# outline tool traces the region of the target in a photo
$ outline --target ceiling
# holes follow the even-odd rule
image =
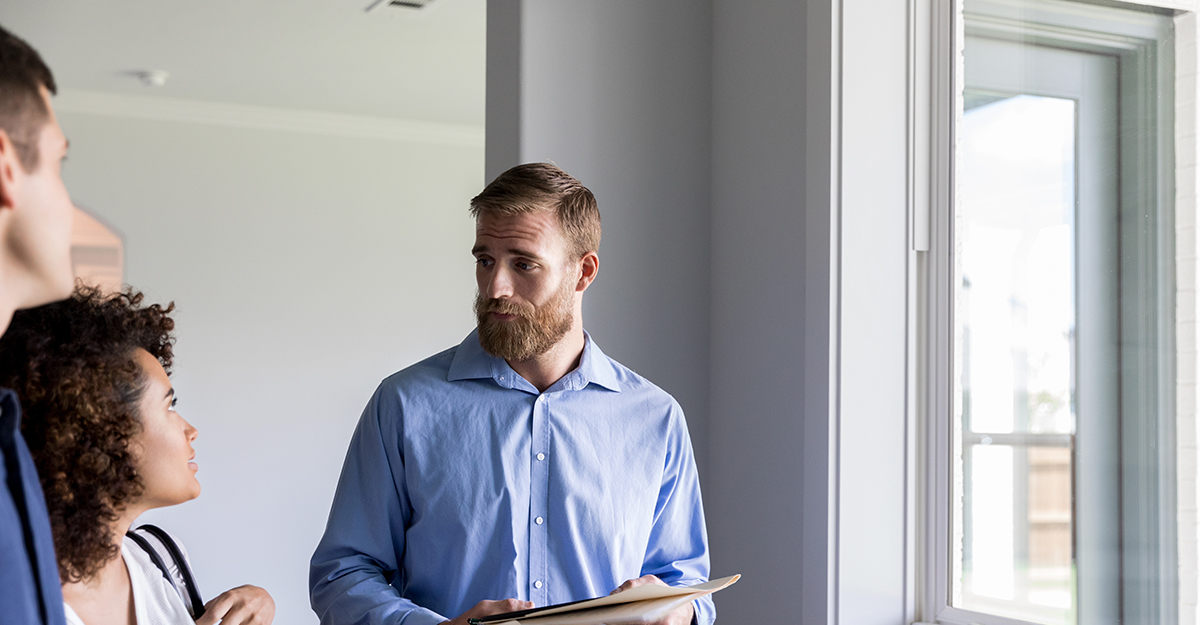
[[[0,13],[0,24],[35,46],[50,66],[61,90],[80,90],[470,125],[483,127],[484,115],[486,0],[435,0],[423,10],[392,7],[366,12],[373,0],[204,0],[196,3],[179,0],[4,0]],[[147,87],[131,73],[141,70],[166,70],[171,74],[163,87]]]

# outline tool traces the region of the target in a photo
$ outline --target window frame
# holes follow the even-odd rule
[[[910,0],[910,15],[917,16],[910,25],[910,203],[914,208],[910,238],[917,259],[912,270],[910,365],[917,374],[910,377],[910,491],[916,496],[909,514],[909,546],[917,620],[955,625],[1029,625],[1023,621],[951,606],[953,563],[951,512],[954,494],[953,442],[955,409],[954,322],[954,273],[955,147],[962,109],[961,88],[964,78],[961,56],[966,33],[961,0]],[[1122,168],[1134,167],[1139,180],[1152,180],[1158,209],[1154,226],[1159,250],[1156,261],[1174,286],[1174,266],[1160,260],[1174,258],[1175,224],[1173,219],[1175,158],[1172,147],[1180,132],[1173,125],[1176,79],[1173,62],[1159,62],[1153,79],[1170,97],[1144,98],[1140,104],[1154,113],[1143,117],[1156,133],[1157,165],[1152,169],[1121,151]],[[1085,38],[1072,42],[1072,47],[1114,53],[1124,49],[1128,62],[1153,63],[1155,59],[1171,59],[1181,40],[1167,40],[1136,25],[1110,36]],[[1176,408],[1170,401],[1175,384],[1175,351],[1164,353],[1157,354],[1160,385],[1155,397],[1168,399],[1157,412],[1168,415],[1163,428],[1145,435],[1157,437],[1159,467],[1175,468],[1174,435]],[[1174,513],[1149,538],[1159,543],[1161,558],[1132,565],[1174,575],[1178,567]],[[1179,615],[1178,586],[1162,592],[1152,622],[1176,622]],[[1174,512],[1175,483],[1165,484],[1159,479],[1160,504]],[[1069,36],[1059,29],[1026,27],[1028,36],[1050,38]],[[1174,288],[1155,294],[1162,308],[1174,311]],[[1175,318],[1157,319],[1168,341],[1174,342]],[[1020,28],[1016,20],[995,19],[995,28]],[[1134,89],[1122,76],[1122,94],[1147,95]],[[1045,0],[1047,5],[1070,6],[1079,2]],[[1122,220],[1130,199],[1121,197]]]

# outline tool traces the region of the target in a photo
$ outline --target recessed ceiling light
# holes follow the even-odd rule
[[[160,87],[164,86],[169,76],[169,72],[162,70],[139,70],[128,73],[137,78],[143,85],[151,87]]]
[[[434,0],[375,0],[366,8],[366,12],[374,12],[382,9],[393,8],[422,9]]]

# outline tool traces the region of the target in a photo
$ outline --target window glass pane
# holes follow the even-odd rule
[[[1070,435],[1074,434],[1072,341],[1074,328],[1073,221],[1075,190],[1075,101],[1025,94],[1010,96],[968,91],[961,130],[959,239],[961,243],[959,304],[963,462],[962,571],[960,606],[1048,624],[1072,623],[1074,606]]]
[[[1153,11],[1053,0],[964,0],[959,119],[956,128],[952,284],[954,374],[949,507],[951,568],[947,593],[950,607],[984,616],[961,617],[986,624],[992,616],[1048,625],[1096,625],[1176,621],[1174,417],[1173,84],[1171,19]]]

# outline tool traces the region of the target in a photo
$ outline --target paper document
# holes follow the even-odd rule
[[[727,587],[739,580],[740,574],[687,587],[672,587],[647,584],[612,595],[593,599],[491,616],[480,619],[471,619],[472,625],[612,625],[655,621],[676,609],[694,600]]]

